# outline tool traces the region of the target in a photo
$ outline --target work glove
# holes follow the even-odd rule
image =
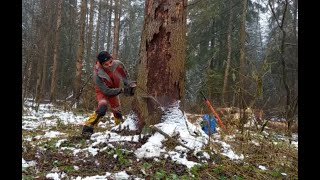
[[[135,92],[136,87],[136,83],[137,82],[133,81],[127,86],[125,86],[123,91],[126,96],[133,96]]]
[[[127,86],[123,88],[123,92],[125,96],[130,96],[131,92],[130,94],[131,90],[132,89],[128,86]]]

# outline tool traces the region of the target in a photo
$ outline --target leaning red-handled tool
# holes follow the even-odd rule
[[[204,99],[206,104],[207,104],[214,115],[217,119],[221,127],[225,130],[226,130],[225,126],[224,125],[220,119],[217,113],[216,113],[208,99],[206,98],[202,92],[200,92],[202,95]]]

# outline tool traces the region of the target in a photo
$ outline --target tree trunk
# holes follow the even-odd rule
[[[119,30],[120,20],[121,6],[120,8],[121,4],[121,0],[115,0],[115,11],[114,16],[115,14],[114,25],[114,38],[113,45],[112,56],[114,59],[118,59],[119,42]]]
[[[41,35],[40,39],[42,39],[42,41],[40,41],[42,51],[43,49],[45,54],[47,50],[48,33],[47,28],[48,27],[50,22],[46,18],[46,14],[48,14],[48,1],[41,1],[41,12],[43,19],[44,23],[41,24],[40,29]],[[40,104],[41,92],[41,84],[43,76],[42,72],[44,67],[42,62],[45,57],[43,56],[40,58],[38,58],[37,67],[37,73],[36,90],[36,94],[35,99],[37,106],[36,110],[38,110],[39,102]]]
[[[70,40],[68,44],[67,54],[68,62],[68,71],[73,71],[73,73],[70,73],[67,79],[68,79],[69,85],[67,85],[67,93],[65,97],[64,98],[65,100],[70,98],[73,97],[74,93],[74,86],[70,84],[74,84],[74,80],[76,63],[75,58],[76,60],[77,53],[76,55],[79,36],[79,30],[78,32],[79,26],[78,28],[79,22],[76,20],[78,19],[77,4],[77,0],[69,0],[69,4],[70,4],[69,8],[68,21],[69,21],[68,28],[68,35],[70,38]]]
[[[244,113],[245,106],[244,87],[245,68],[246,61],[245,50],[246,31],[245,30],[246,21],[247,7],[247,0],[245,0],[243,1],[243,5],[242,20],[240,30],[240,59],[239,78],[239,101],[240,109],[242,109],[242,113],[240,113],[240,120],[241,132],[243,132],[243,128],[247,118],[245,116],[245,111]]]
[[[88,73],[90,74],[91,69],[91,65],[93,64],[91,60],[92,59],[91,56],[92,41],[93,25],[94,10],[95,8],[94,0],[90,0],[90,16],[89,29],[87,39],[88,37],[87,44],[87,48],[86,52],[87,50],[86,63],[86,73]],[[98,22],[97,25],[98,23],[97,27],[100,23]]]
[[[294,35],[296,41],[297,39],[297,22],[298,8],[298,0],[294,0],[293,9],[294,7],[293,13],[294,11],[293,27]]]
[[[285,107],[286,113],[286,118],[288,122],[288,130],[289,134],[291,134],[290,130],[293,113],[290,113],[291,105],[291,91],[288,84],[287,79],[287,71],[285,59],[285,54],[284,56],[285,51],[285,47],[286,33],[283,27],[284,26],[281,26],[282,36],[280,51],[281,62],[282,68],[282,76],[284,87],[286,91],[286,109]],[[283,15],[282,24],[284,24],[285,17],[287,8],[287,4],[286,2]]]
[[[23,72],[22,83],[23,83],[22,90],[22,97],[24,101],[29,95],[29,89],[31,78],[31,74],[33,69],[33,65],[32,61],[33,57],[34,59],[35,53],[32,52],[35,47],[34,33],[36,32],[36,21],[35,12],[36,2],[34,1],[32,1],[31,6],[31,12],[30,29],[28,33],[30,34],[28,40],[29,41],[30,41],[32,45],[26,45],[26,54],[24,55],[25,59],[25,65],[22,72]]]
[[[108,0],[106,2],[106,7],[105,5],[103,9],[106,9],[103,11],[103,14],[101,14],[100,20],[99,22],[102,22],[100,23],[99,24],[99,28],[100,26],[100,24],[102,24],[102,40],[100,40],[99,46],[103,48],[104,51],[107,47],[105,44],[106,42],[106,35],[107,19],[108,21],[107,17],[109,16],[107,9],[108,5],[109,7],[108,3]],[[99,11],[100,12],[102,13],[101,11],[103,10],[100,8]],[[103,18],[101,18],[101,17],[105,17]]]
[[[55,37],[55,44],[53,58],[54,63],[53,64],[52,76],[51,83],[50,100],[50,102],[55,102],[56,100],[55,93],[56,93],[57,75],[58,59],[59,55],[60,39],[61,24],[61,20],[62,0],[59,0],[58,3],[58,10],[57,21]]]
[[[231,59],[232,47],[231,37],[232,33],[232,23],[233,19],[232,0],[229,0],[229,10],[230,8],[229,15],[228,33],[227,42],[228,52],[227,56],[227,60],[225,69],[224,80],[222,94],[222,104],[226,107],[225,100],[227,97],[226,88],[227,90],[228,81],[229,71]]]
[[[28,98],[29,92],[29,88],[30,84],[31,74],[33,68],[33,64],[31,60],[31,59],[33,56],[34,55],[30,55],[30,58],[27,59],[26,68],[25,73],[23,79],[23,98],[24,100],[27,96]]]
[[[44,54],[43,56],[42,71],[42,75],[40,91],[39,100],[40,101],[44,99],[46,94],[44,93],[47,92],[46,84],[47,80],[47,69],[48,69],[47,65],[49,60],[49,56],[48,52],[49,46],[51,42],[51,37],[48,33],[45,40]],[[50,30],[51,23],[53,16],[53,10],[50,10],[49,13],[48,20],[48,24],[46,25],[45,32],[49,32]],[[48,5],[48,6],[52,5],[52,3],[51,1]]]
[[[99,8],[98,14],[99,12],[98,17],[97,23],[96,38],[96,42],[95,55],[97,55],[99,53],[100,49],[99,43],[100,31],[100,24],[101,20],[102,6],[101,8],[102,4],[102,0],[99,0],[99,5],[98,10]]]
[[[187,0],[147,0],[145,6],[145,14],[144,25],[140,47],[140,58],[138,66],[138,88],[135,95],[133,103],[133,109],[138,118],[138,127],[141,129],[145,124],[152,125],[160,122],[162,112],[171,104],[184,99],[185,83],[186,33],[186,13],[185,8],[187,4]]]
[[[42,76],[41,87],[40,100],[42,100],[45,96],[46,83],[47,81],[46,82],[47,76],[47,63],[49,58],[48,54],[49,38],[49,36],[46,43],[46,45],[44,55],[44,59],[42,71]]]
[[[136,22],[135,13],[132,6],[130,6],[129,11],[129,16],[131,20],[130,21],[128,25],[128,32],[126,36],[127,40],[127,43],[124,45],[127,47],[125,53],[126,51],[127,58],[123,59],[129,64],[130,64],[130,67],[128,67],[129,72],[130,72],[132,68],[131,69],[132,59],[133,46],[132,40],[134,35],[133,34],[133,27]],[[132,71],[130,74],[134,74]]]
[[[35,97],[36,104],[39,104],[41,99],[40,100],[41,96],[41,84],[43,76],[42,77],[43,73],[42,75],[43,69],[42,71],[43,67],[42,63],[41,63],[43,59],[39,58],[37,64],[37,74],[36,89],[36,99]],[[46,54],[47,48],[48,47],[43,47],[45,51]],[[46,46],[46,42],[43,42],[44,46]],[[42,38],[45,39],[47,38]]]
[[[223,60],[223,54],[222,56],[224,48],[222,39],[223,35],[222,36],[221,32],[219,32],[220,34],[218,36],[219,47],[218,58],[216,60],[216,70],[220,70],[223,65],[222,58]],[[224,27],[222,22],[220,20],[220,27]],[[209,98],[211,98],[210,96]]]
[[[215,19],[213,19],[211,32],[213,35],[211,41],[212,57],[211,55],[209,67],[212,71],[214,68],[214,61],[215,51],[214,51],[216,39],[215,30],[216,30],[215,26],[216,22],[215,24]]]
[[[291,127],[293,119],[294,114],[293,110],[297,109],[296,108],[296,105],[293,104],[291,98],[291,91],[288,84],[287,80],[287,71],[285,57],[285,46],[286,36],[286,32],[284,28],[286,14],[288,6],[288,0],[285,0],[284,9],[282,14],[282,18],[281,23],[278,19],[274,10],[273,6],[272,6],[269,1],[269,5],[273,14],[273,15],[276,19],[276,21],[282,33],[280,51],[280,59],[282,70],[282,79],[284,87],[286,91],[286,104],[285,108],[286,120],[288,124],[288,135],[291,136]]]
[[[83,54],[84,45],[85,27],[85,19],[87,8],[87,0],[82,0],[81,4],[80,23],[80,32],[78,49],[77,54],[76,72],[75,87],[75,94],[74,99],[75,97],[75,102],[77,103],[79,99],[81,84],[81,78],[82,70],[83,62],[82,64]]]
[[[107,49],[106,49],[109,53],[111,49],[111,23],[112,7],[113,2],[114,1],[110,0],[109,11],[108,27],[107,43]]]

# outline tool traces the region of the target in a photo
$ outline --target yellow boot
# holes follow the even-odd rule
[[[121,124],[119,123],[124,121],[123,120],[119,118],[114,117],[114,121],[116,125]]]
[[[85,125],[90,126],[92,126],[97,117],[97,115],[94,111],[90,116],[85,122]],[[98,124],[99,123],[95,123],[94,125]]]

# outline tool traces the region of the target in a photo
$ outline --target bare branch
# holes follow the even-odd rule
[[[189,6],[197,4],[197,3],[202,1],[203,0],[200,0],[196,1],[185,6],[184,5],[185,8]]]
[[[286,13],[288,5],[288,0],[285,0],[286,4],[285,2],[285,7],[282,18],[282,22],[280,23],[282,23],[281,26],[281,30],[283,30],[284,20]]]
[[[290,43],[285,43],[285,45],[298,46],[298,44]]]
[[[274,10],[274,9],[271,4],[270,0],[268,2],[268,3],[271,9],[273,15],[276,20],[277,23],[280,28],[282,29],[282,27],[279,22],[278,18],[277,18],[275,13]]]
[[[151,125],[149,127],[154,130],[158,132],[167,138],[171,140],[171,141],[184,147],[187,148],[187,149],[192,151],[192,149],[187,146],[183,144],[177,140],[171,137],[167,134],[155,126]]]

